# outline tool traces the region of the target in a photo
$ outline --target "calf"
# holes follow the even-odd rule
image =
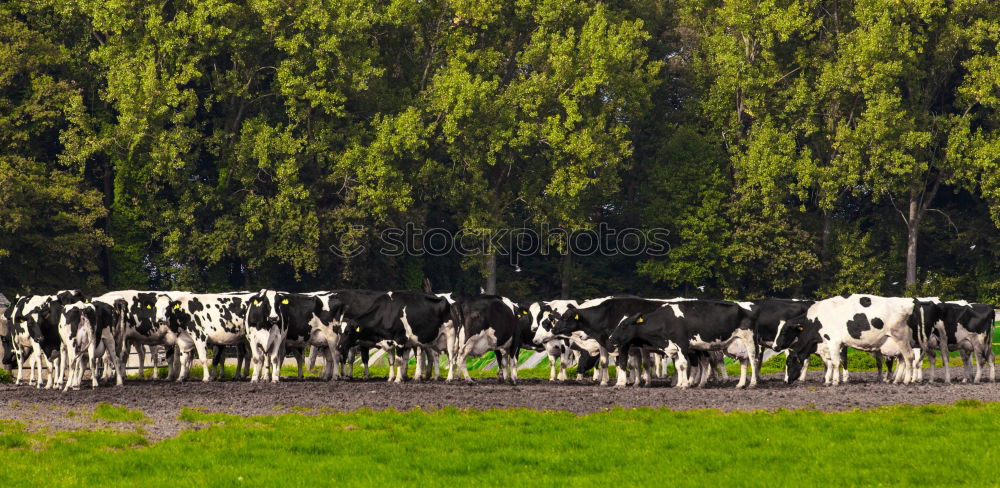
[[[609,342],[623,353],[634,347],[646,347],[674,360],[678,378],[677,386],[681,388],[692,386],[703,386],[707,380],[709,367],[708,353],[712,351],[723,351],[738,341],[746,351],[752,351],[756,341],[753,327],[752,312],[740,304],[717,300],[686,300],[663,303],[653,311],[636,313],[624,319],[614,330],[609,338]],[[749,386],[754,387],[757,381],[756,354],[747,354],[751,370]],[[689,364],[696,356],[700,364],[698,382],[694,382],[688,373]],[[738,387],[745,386],[744,377]]]
[[[507,298],[490,295],[482,295],[475,297],[459,299],[452,307],[456,321],[456,332],[457,336],[454,353],[449,353],[449,377],[452,377],[454,368],[461,367],[464,378],[471,381],[466,362],[467,355],[479,356],[494,350],[498,366],[497,380],[503,382],[505,378],[512,383],[516,383],[517,352],[520,348],[520,333],[516,314],[520,308]]]
[[[846,346],[870,352],[879,351],[887,340],[894,340],[902,357],[901,365],[904,370],[900,380],[906,385],[913,379],[913,363],[912,332],[907,322],[914,309],[914,301],[909,298],[892,298],[855,294],[845,297],[839,296],[817,302],[810,307],[804,319],[794,325],[804,332],[792,346],[787,365],[787,382],[794,382],[801,371],[804,361],[819,343],[825,345],[829,355],[832,371],[840,370],[842,348]],[[834,373],[825,383],[838,386],[840,378]]]
[[[339,349],[344,356],[355,345],[367,342],[375,344],[390,352],[390,381],[400,382],[405,380],[408,356],[405,350],[416,347],[428,348],[438,351],[454,351],[456,342],[455,321],[452,316],[450,304],[446,298],[415,291],[395,291],[379,296],[367,311],[361,314],[355,322],[345,328]],[[422,362],[418,361],[416,374],[419,378],[423,373]],[[448,380],[453,379],[454,369],[450,367]]]
[[[180,298],[171,301],[167,317],[169,325],[169,334],[167,341],[175,344],[176,352],[179,353],[180,370],[176,381],[182,381],[187,378],[193,358],[191,352],[195,350],[203,367],[203,382],[210,382],[210,365],[207,359],[207,349],[209,344],[224,345],[236,345],[246,340],[246,331],[245,322],[249,302],[255,294],[251,293],[229,293],[227,294],[184,294]]]

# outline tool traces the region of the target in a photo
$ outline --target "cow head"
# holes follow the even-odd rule
[[[153,318],[153,324],[157,327],[168,327],[170,324],[170,314],[173,301],[169,295],[161,294],[156,294],[153,306],[154,315]]]
[[[339,343],[338,350],[342,357],[346,357],[346,354],[355,346],[360,342],[363,329],[361,323],[355,320],[345,320],[342,324],[342,332]]]
[[[636,336],[637,328],[643,326],[646,322],[645,313],[637,313],[623,319],[615,328],[612,332],[609,338],[609,346],[613,349],[618,349],[622,346],[631,343]]]
[[[289,303],[289,299],[285,294],[274,290],[267,290],[265,289],[250,298],[247,308],[246,323],[248,327],[252,327],[260,329],[269,329],[275,326],[280,326],[282,322],[282,309],[288,307]]]
[[[554,314],[550,315],[552,322],[551,334],[558,336],[567,336],[580,329],[582,325],[581,317],[577,308],[573,305],[569,305],[564,313],[560,315]]]
[[[183,299],[170,300],[166,313],[167,322],[170,329],[174,331],[188,329],[193,317],[189,308],[187,299]]]
[[[790,326],[783,327],[776,339],[776,349],[788,349],[785,382],[792,385],[799,377],[803,368],[807,365],[810,355],[816,351],[821,339],[819,332],[820,325],[818,321],[811,321],[803,317],[792,321]]]

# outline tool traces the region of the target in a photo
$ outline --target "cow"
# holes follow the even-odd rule
[[[489,351],[494,351],[498,367],[497,380],[502,383],[505,379],[512,384],[516,383],[518,353],[521,341],[517,314],[520,308],[508,298],[492,295],[480,295],[480,296],[458,299],[452,306],[457,337],[454,352],[449,354],[449,372],[456,367],[460,367],[465,380],[471,381],[466,362],[466,356],[480,356]]]
[[[573,343],[593,356],[600,355],[600,384],[605,387],[609,382],[608,368],[609,348],[607,341],[612,331],[625,319],[633,314],[653,311],[664,305],[668,301],[646,299],[633,296],[613,296],[585,301],[578,306],[569,305],[553,327],[551,333],[570,339]],[[626,386],[629,356],[618,354],[616,386]],[[645,379],[647,386],[651,380],[650,361],[646,361],[647,365]],[[636,384],[640,376],[636,375]]]
[[[11,317],[11,331],[13,338],[12,343],[18,363],[18,374],[14,384],[20,384],[24,362],[25,349],[30,350],[27,360],[30,369],[29,384],[35,379],[35,365],[38,373],[36,386],[41,387],[43,364],[50,371],[46,388],[60,387],[64,376],[63,366],[59,360],[62,344],[59,334],[58,325],[64,307],[84,300],[84,294],[78,290],[62,290],[53,295],[40,295],[20,297],[16,300]]]
[[[339,350],[344,356],[352,347],[366,342],[375,344],[390,353],[390,374],[388,380],[399,383],[406,378],[408,350],[416,347],[432,349],[436,351],[454,351],[456,346],[455,321],[452,316],[450,303],[446,298],[415,291],[392,291],[380,296],[372,303],[370,308],[345,327]],[[454,361],[450,361],[448,381],[454,378]],[[422,377],[422,362],[418,361],[416,378]]]
[[[939,304],[939,313],[934,326],[935,332],[930,339],[931,344],[925,349],[933,366],[935,359],[935,348],[941,352],[945,373],[945,384],[951,381],[949,365],[949,351],[956,350],[960,351],[965,371],[964,383],[972,377],[972,382],[977,383],[981,380],[983,366],[988,364],[991,381],[995,381],[995,367],[993,363],[992,338],[994,311],[993,306],[962,301],[948,301]],[[976,368],[974,377],[971,368],[971,359],[976,359]]]
[[[790,383],[796,380],[810,352],[820,344],[824,345],[830,358],[830,368],[834,371],[840,370],[842,348],[846,346],[869,352],[879,351],[886,341],[891,340],[895,342],[903,359],[900,363],[904,370],[899,380],[908,385],[913,377],[913,361],[912,332],[907,322],[913,313],[915,304],[911,298],[882,297],[870,295],[854,294],[849,296],[839,296],[816,302],[809,309],[805,317],[792,325],[802,333],[792,346],[788,359],[786,382]],[[827,377],[826,384],[835,386],[840,383],[839,375],[833,374]]]
[[[225,293],[223,294],[185,294],[171,301],[167,315],[169,333],[166,341],[175,344],[175,354],[179,353],[180,369],[176,381],[183,381],[187,378],[192,361],[192,349],[196,352],[203,367],[203,382],[211,381],[210,365],[207,359],[207,349],[210,344],[221,345],[236,345],[246,340],[246,330],[245,323],[248,306],[255,293]]]
[[[92,387],[97,388],[98,382],[95,361],[104,356],[109,357],[117,379],[116,385],[121,386],[126,373],[118,356],[116,344],[121,340],[122,318],[126,305],[125,300],[119,299],[110,304],[102,301],[85,299],[84,301],[68,305],[64,308],[59,324],[59,332],[66,355],[64,363],[71,373],[65,385],[64,391],[70,388],[79,389],[84,369],[82,359],[86,356],[91,374]]]
[[[277,382],[280,378],[280,369],[286,350],[289,346],[301,350],[306,345],[323,347],[330,351],[335,350],[338,344],[341,325],[339,321],[344,305],[332,295],[302,294],[262,290],[252,298],[247,310],[246,324],[248,340],[254,360],[254,372],[251,378],[252,383],[258,381],[265,361],[271,364],[271,382]],[[301,354],[297,357],[299,368],[299,377],[303,376]],[[327,366],[332,369],[332,357],[328,357]]]
[[[188,294],[180,291],[156,291],[122,290],[110,292],[94,298],[94,300],[110,303],[120,299],[126,304],[122,318],[124,331],[119,344],[121,360],[127,363],[129,351],[134,347],[139,354],[139,378],[145,377],[145,348],[151,352],[154,370],[148,379],[159,379],[159,359],[155,347],[172,347],[174,336],[169,327],[168,313],[172,302]],[[168,378],[175,376],[178,372],[173,370],[173,365],[171,361]]]
[[[525,343],[529,343],[541,351],[545,352],[548,358],[550,367],[550,381],[559,380],[564,382],[567,378],[567,370],[571,352],[571,342],[567,339],[552,334],[552,328],[554,321],[564,313],[569,306],[580,306],[576,300],[553,300],[542,302],[536,302],[529,305],[528,314],[531,320],[529,334],[523,335]],[[578,369],[578,376],[584,372]]]
[[[619,349],[621,354],[627,354],[632,347],[644,347],[673,359],[677,370],[677,387],[704,386],[708,378],[709,360],[710,351],[724,351],[736,342],[741,342],[745,351],[752,351],[756,344],[752,311],[742,304],[718,300],[697,299],[665,302],[653,310],[634,313],[617,325],[609,337],[609,344]],[[750,367],[749,387],[756,386],[757,375],[756,354],[746,354]],[[690,375],[688,369],[694,358],[700,363],[698,382]],[[745,386],[746,378],[742,377],[738,387]]]
[[[323,333],[327,338],[327,346],[315,346],[311,348],[308,367],[312,368],[317,355],[321,353],[325,355],[324,377],[336,380],[342,377],[353,378],[353,361],[356,352],[360,353],[364,370],[363,379],[370,378],[368,350],[376,345],[367,341],[359,341],[341,355],[339,345],[344,329],[355,323],[359,317],[371,309],[373,302],[387,292],[355,289],[339,289],[341,290],[311,292],[306,294],[320,297],[331,314],[330,327]]]

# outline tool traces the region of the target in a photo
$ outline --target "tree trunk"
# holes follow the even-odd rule
[[[497,272],[496,257],[495,252],[491,250],[486,256],[486,270],[487,274],[486,278],[485,291],[486,294],[495,295],[497,294],[496,279]]]
[[[562,257],[561,270],[560,274],[561,276],[561,290],[560,297],[565,300],[569,299],[571,291],[570,285],[572,261],[570,251],[567,249]]]
[[[905,283],[907,290],[912,291],[917,282],[917,250],[919,229],[923,214],[916,192],[912,192],[910,199],[908,213],[908,217],[906,221],[907,227],[907,241],[906,272]]]
[[[113,238],[111,225],[114,197],[114,185],[112,163],[109,159],[103,166],[103,199],[104,205],[108,213],[105,219],[105,231],[106,235]],[[104,275],[105,286],[109,289],[113,289],[113,262],[110,246],[103,246],[102,251],[104,260],[105,276]]]

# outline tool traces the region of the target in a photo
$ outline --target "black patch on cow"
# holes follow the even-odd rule
[[[871,320],[871,326],[876,329],[880,329],[881,330],[883,328],[884,324],[883,320],[877,317]]]
[[[860,302],[861,306],[866,307],[870,307],[872,303],[872,301],[870,297],[860,297]]]
[[[824,334],[823,336],[826,340],[830,340],[830,336],[828,334]]]
[[[860,339],[863,332],[871,329],[872,325],[869,321],[866,315],[862,313],[854,314],[853,320],[848,320],[846,325],[849,335],[855,339]],[[880,326],[881,328],[881,321],[879,321]]]

